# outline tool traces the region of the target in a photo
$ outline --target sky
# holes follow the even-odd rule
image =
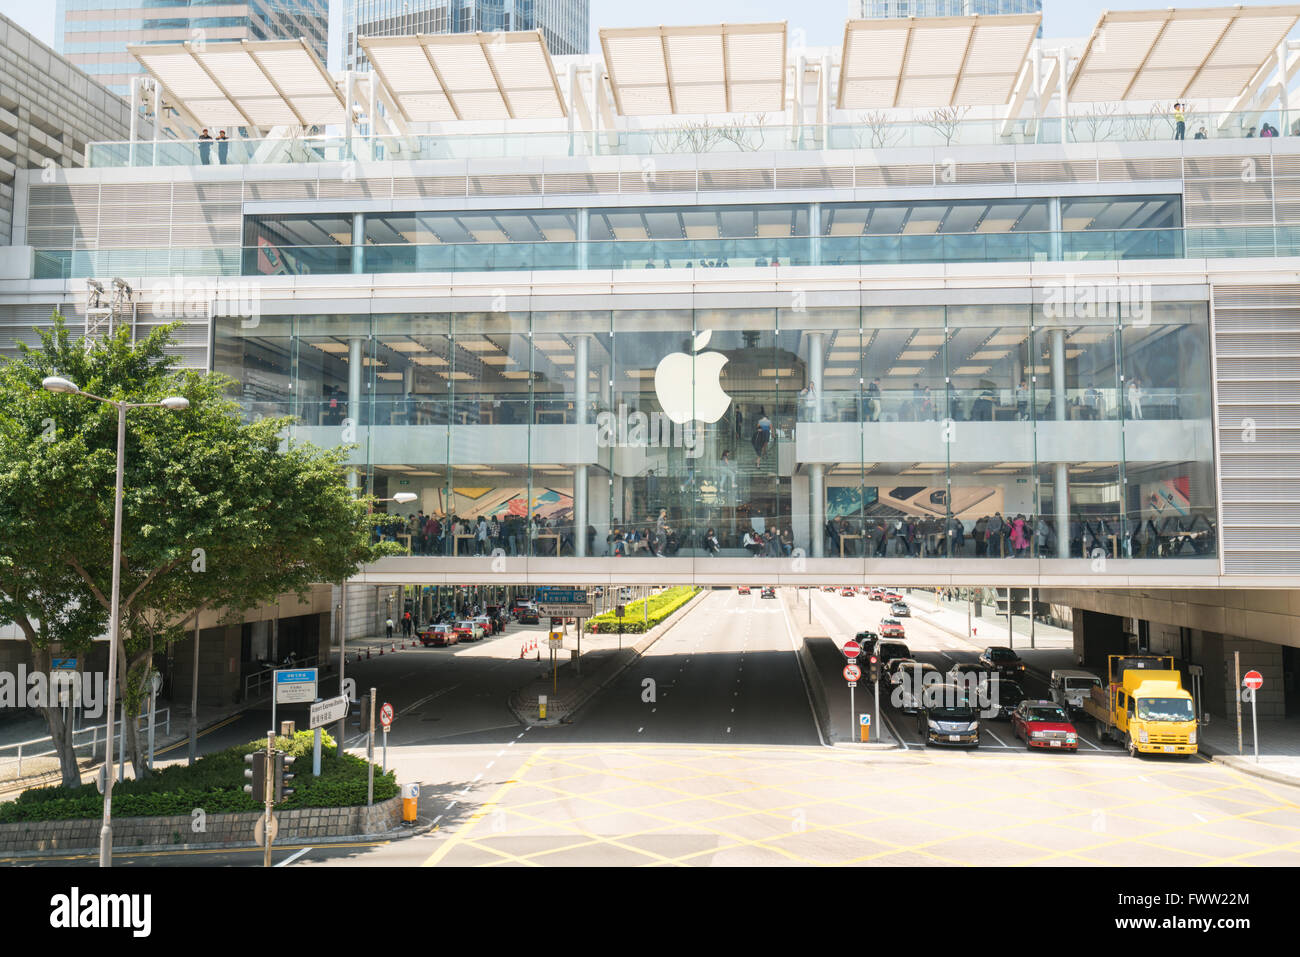
[[[808,46],[838,45],[841,41],[848,7],[847,0],[718,0],[658,0],[649,16],[641,4],[618,0],[591,0],[591,53],[599,50],[596,31],[601,27],[676,25],[728,22],[787,21],[789,33],[802,28]],[[1162,9],[1169,5],[1168,0],[1044,0],[1044,37],[1048,39],[1083,37],[1089,35],[1102,10]],[[48,1],[34,3],[30,0],[0,0],[0,12],[12,19],[53,47],[56,3]],[[339,50],[345,0],[331,0],[331,50]],[[1177,0],[1180,8],[1232,5],[1226,0]],[[338,62],[330,62],[332,68],[338,68]]]

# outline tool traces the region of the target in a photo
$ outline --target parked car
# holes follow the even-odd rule
[[[977,748],[980,743],[980,714],[972,705],[965,690],[954,685],[940,684],[923,689],[921,705],[917,712],[917,729],[926,745],[963,745]]]
[[[928,686],[942,684],[941,673],[936,665],[925,662],[912,661],[901,665],[894,671],[897,678],[895,684],[899,690],[899,707],[905,713],[913,713],[921,708],[924,689]]]
[[[1011,717],[1012,731],[1015,736],[1025,741],[1027,749],[1053,749],[1078,751],[1078,732],[1063,707],[1055,702],[1039,700],[1024,700],[1016,707]]]
[[[891,605],[890,611],[892,616],[899,617],[910,617],[910,608],[905,602],[897,601]]]
[[[881,619],[880,626],[880,632],[883,637],[890,638],[905,638],[905,631],[901,622],[894,618],[887,617]]]
[[[1050,692],[1052,700],[1068,712],[1084,710],[1083,699],[1090,696],[1093,687],[1101,687],[1103,683],[1101,678],[1087,671],[1076,669],[1053,669],[1050,676]]]
[[[472,620],[461,620],[456,623],[454,630],[462,641],[475,641],[480,640],[484,637],[486,632],[484,626],[479,622]]]
[[[475,617],[472,621],[482,627],[484,636],[495,634],[496,630],[493,619],[489,615]]]
[[[455,645],[459,639],[451,624],[434,624],[427,627],[418,632],[418,637],[422,645],[426,647],[437,647]]]
[[[979,657],[979,661],[989,670],[1010,678],[1017,679],[1023,676],[1025,669],[1025,664],[1011,648],[1003,646],[990,646],[985,648]]]
[[[744,585],[738,586],[737,591],[739,595],[750,595],[751,593],[750,586]]]
[[[760,597],[764,599],[775,598],[775,589],[771,586],[764,586],[761,591]]]

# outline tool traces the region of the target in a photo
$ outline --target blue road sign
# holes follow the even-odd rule
[[[75,671],[77,668],[77,659],[75,658],[52,658],[52,670],[64,670]]]
[[[569,589],[543,586],[535,589],[534,600],[540,604],[574,604],[583,605],[588,603],[587,592],[583,589]]]

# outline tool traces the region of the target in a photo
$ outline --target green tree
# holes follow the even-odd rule
[[[228,619],[290,591],[304,597],[312,583],[339,581],[385,549],[371,545],[367,503],[348,488],[344,468],[346,449],[323,450],[285,440],[288,417],[242,423],[238,405],[226,396],[232,381],[221,375],[177,368],[178,360],[166,353],[173,327],[159,328],[137,343],[124,328],[87,349],[84,340],[73,340],[57,313],[52,330],[0,369],[0,619],[14,620],[38,651],[58,641],[65,650],[80,650],[105,629],[110,609],[117,412],[112,406],[81,397],[50,393],[40,386],[44,376],[59,375],[102,398],[138,403],[180,394],[191,402],[188,411],[139,408],[128,412],[123,517],[119,687],[128,714],[136,714],[147,692],[154,653],[187,636],[185,624],[203,609],[223,609]],[[67,784],[77,776],[66,731],[47,713]],[[140,741],[128,733],[124,747],[137,776],[142,772]]]

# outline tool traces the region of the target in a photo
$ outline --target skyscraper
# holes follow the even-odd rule
[[[342,62],[347,69],[369,69],[368,64],[356,41],[360,37],[430,34],[541,30],[551,55],[583,54],[588,51],[589,0],[349,0],[344,27],[345,41]]]
[[[1042,0],[849,0],[849,14],[851,18],[869,19],[938,16],[991,15],[1003,15],[1037,13],[1042,13]]]
[[[117,93],[127,94],[131,76],[144,72],[126,50],[129,43],[219,42],[232,40],[305,39],[322,61],[326,62],[329,24],[328,0],[234,0],[216,7],[198,0],[182,0],[167,6],[159,6],[156,0],[57,0],[55,47],[59,53]]]

